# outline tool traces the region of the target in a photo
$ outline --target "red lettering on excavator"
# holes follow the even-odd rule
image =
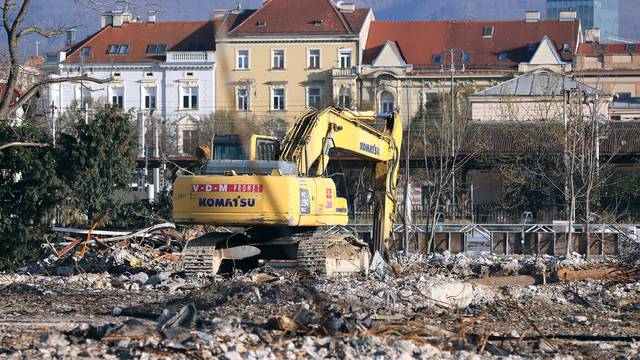
[[[229,192],[252,193],[259,193],[263,192],[263,185],[259,184],[194,184],[192,187],[192,192]]]

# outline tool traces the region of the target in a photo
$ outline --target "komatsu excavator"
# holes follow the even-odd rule
[[[228,259],[235,260],[251,258],[276,259],[295,259],[301,270],[329,275],[344,273],[368,272],[370,253],[367,244],[348,234],[328,234],[321,229],[349,223],[347,199],[337,196],[335,180],[327,176],[327,168],[333,154],[342,154],[375,163],[373,186],[374,217],[373,222],[373,247],[383,254],[391,235],[396,202],[396,186],[402,136],[402,122],[395,114],[380,114],[331,108],[320,111],[310,108],[297,116],[292,127],[281,143],[270,137],[252,135],[248,160],[212,160],[207,162],[202,176],[179,176],[173,186],[174,220],[181,224],[199,224],[241,229],[233,232],[213,232],[189,241],[183,251],[181,259],[182,268],[187,272],[217,273],[223,260]],[[373,126],[382,123],[383,128]]]

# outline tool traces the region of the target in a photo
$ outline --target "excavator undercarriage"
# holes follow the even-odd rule
[[[333,276],[339,274],[367,274],[370,261],[370,251],[368,245],[351,234],[330,234],[311,230],[290,234],[287,238],[275,237],[270,241],[266,240],[253,240],[242,233],[209,233],[199,238],[189,241],[183,252],[181,262],[183,271],[187,273],[202,273],[208,275],[213,275],[217,274],[225,260],[232,262],[248,259],[259,259],[281,261],[290,261],[289,264],[294,264],[298,271],[303,273],[327,276]],[[264,228],[263,232],[271,232],[272,229]]]

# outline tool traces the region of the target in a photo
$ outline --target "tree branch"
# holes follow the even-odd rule
[[[32,86],[25,94],[20,97],[20,99],[13,104],[0,110],[0,120],[7,119],[10,114],[16,111],[25,104],[43,87],[50,84],[78,81],[87,81],[95,83],[102,84],[112,81],[111,77],[104,79],[95,78],[85,75],[56,78],[47,78]],[[9,92],[9,89],[5,90]]]
[[[46,38],[50,38],[54,36],[58,36],[63,34],[63,32],[59,30],[50,30],[48,31],[41,28],[37,26],[31,26],[23,29],[19,32],[17,36],[18,40],[22,38],[24,36],[33,33],[38,34]]]
[[[35,147],[40,148],[47,147],[51,146],[49,144],[41,143],[21,142],[10,142],[12,143],[1,144],[0,147],[0,151],[4,150],[4,149],[12,147]]]

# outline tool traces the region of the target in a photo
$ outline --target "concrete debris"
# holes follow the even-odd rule
[[[129,233],[124,232],[96,231],[77,229],[54,228],[55,232],[68,233],[76,236],[75,241],[46,245],[54,253],[43,260],[39,261],[19,270],[20,273],[29,274],[69,276],[75,274],[90,272],[98,273],[103,272],[132,272],[138,269],[165,271],[173,271],[177,269],[178,256],[185,243],[184,239],[175,229],[175,224],[165,223]],[[137,281],[142,285],[145,281]]]
[[[86,254],[69,265],[45,259],[57,272],[38,274],[24,272],[0,274],[0,358],[110,358],[171,359],[212,358],[231,359],[364,358],[508,359],[529,358],[639,358],[637,327],[640,310],[640,282],[637,277],[623,282],[606,278],[562,282],[557,279],[559,270],[581,271],[597,269],[632,267],[630,259],[534,256],[497,257],[452,254],[424,255],[403,253],[392,254],[386,263],[379,257],[369,276],[358,275],[321,278],[265,267],[245,273],[238,269],[223,277],[188,276],[160,266],[109,265],[105,271],[83,272],[77,270]],[[129,243],[117,249],[133,249]],[[96,258],[104,258],[96,246]]]

